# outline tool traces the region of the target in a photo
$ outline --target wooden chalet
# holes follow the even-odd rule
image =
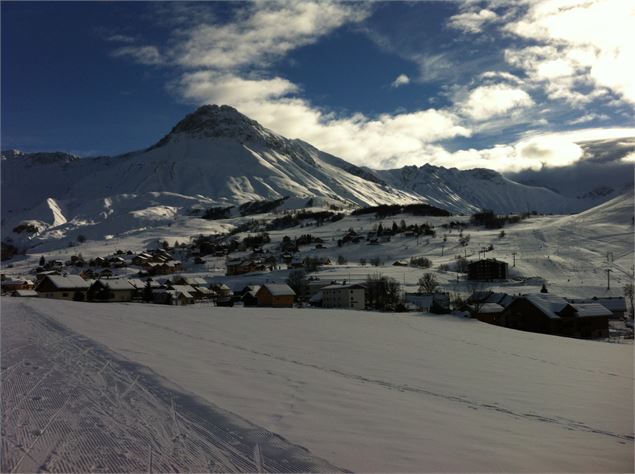
[[[90,301],[115,302],[125,302],[132,301],[137,289],[126,279],[98,279],[93,282],[87,295]]]
[[[296,294],[293,289],[286,284],[263,284],[256,293],[256,297],[258,302],[258,306],[267,307],[292,307],[294,302],[294,298]]]
[[[89,283],[78,275],[44,275],[35,288],[35,291],[42,297],[48,298],[85,301],[89,287]]]
[[[554,295],[543,293],[519,296],[502,312],[501,325],[511,328],[526,331],[570,337],[590,339],[608,337],[608,319],[611,312],[599,304],[573,304],[562,298]]]

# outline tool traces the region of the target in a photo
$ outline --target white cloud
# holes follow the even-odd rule
[[[622,162],[627,163],[631,163],[635,164],[635,152],[631,152],[622,158],[621,159]]]
[[[436,166],[453,167],[461,169],[484,168],[492,169],[502,172],[518,172],[526,170],[541,170],[561,168],[575,164],[587,158],[579,144],[588,141],[617,139],[628,137],[635,137],[635,128],[623,128],[607,129],[593,128],[559,133],[535,134],[526,137],[513,144],[499,144],[489,148],[460,150],[452,153],[439,146],[435,145],[426,147],[426,161]],[[627,163],[635,161],[632,153],[620,160]]]
[[[234,21],[220,25],[205,23],[179,29],[166,53],[169,62],[182,70],[180,77],[170,84],[171,90],[187,101],[199,104],[210,103],[229,104],[278,133],[291,138],[300,138],[324,150],[358,164],[380,167],[416,163],[423,164],[422,152],[429,143],[458,136],[467,136],[472,132],[460,124],[460,118],[452,112],[430,109],[407,113],[369,117],[359,114],[341,117],[322,111],[298,96],[299,87],[284,78],[272,76],[265,71],[276,60],[295,48],[312,43],[345,23],[359,22],[368,15],[369,9],[365,4],[290,2],[259,2],[240,9]],[[149,62],[150,58],[133,48],[121,49],[115,54]],[[394,86],[408,84],[409,78],[403,73],[394,82]]]
[[[144,46],[127,46],[116,49],[112,53],[112,57],[128,57],[142,64],[149,65],[155,65],[162,64],[165,62],[157,47],[150,45],[146,45]]]
[[[583,155],[583,151],[580,146],[562,136],[556,136],[537,137],[524,141],[519,142],[515,147],[516,154],[522,159],[527,160],[534,160],[541,163],[545,167],[558,167],[570,165],[581,159]]]
[[[133,37],[128,35],[120,34],[112,34],[104,38],[106,41],[122,43],[134,43],[137,39]]]
[[[467,11],[450,17],[448,24],[450,27],[472,33],[477,33],[482,31],[484,25],[498,20],[498,16],[494,11],[487,9],[482,9],[477,11]]]
[[[171,53],[176,63],[188,67],[210,67],[216,69],[234,69],[247,66],[260,65],[267,65],[294,49],[313,43],[319,38],[347,23],[363,21],[371,11],[365,5],[328,2],[256,2],[248,5],[238,13],[235,21],[223,24],[200,24],[184,33],[184,37]]]
[[[635,105],[635,28],[635,2],[624,0],[546,0],[529,3],[526,13],[505,25],[504,31],[533,42],[537,42],[543,47],[515,48],[506,54],[512,64],[523,66],[531,78],[537,81],[548,81],[554,84],[549,88],[552,97],[569,99],[575,102],[584,102],[586,97],[572,90],[581,83],[588,83],[599,89],[607,89],[621,96],[623,100]]]
[[[406,85],[410,83],[410,78],[405,74],[400,74],[391,84],[392,87],[395,88],[402,86],[402,85]]]
[[[472,89],[453,88],[455,103],[446,109],[429,108],[408,113],[385,114],[372,117],[357,113],[341,116],[322,110],[301,97],[301,89],[295,84],[270,72],[272,64],[294,49],[315,42],[344,24],[361,22],[368,14],[370,6],[349,3],[257,2],[240,6],[234,20],[218,25],[213,17],[203,15],[198,23],[178,21],[165,48],[161,50],[154,46],[127,46],[116,50],[112,55],[131,58],[144,64],[161,64],[176,67],[180,76],[170,84],[171,90],[181,98],[197,105],[208,103],[229,104],[276,132],[291,138],[300,138],[324,150],[357,164],[380,168],[429,163],[464,169],[482,167],[505,171],[540,169],[544,166],[564,166],[583,158],[575,136],[565,135],[527,137],[513,145],[500,144],[483,150],[472,149],[448,152],[439,142],[457,137],[468,137],[476,130],[480,131],[539,120],[533,114],[537,108],[529,93],[537,82],[543,82],[553,96],[570,94],[574,85],[591,83],[588,78],[577,79],[582,64],[591,60],[588,48],[568,48],[545,41],[540,46],[506,51],[506,60],[526,72],[526,78],[502,71],[488,71],[481,74]],[[443,54],[436,56],[423,52],[412,60],[420,66],[423,79],[452,67]],[[408,83],[410,78],[403,73],[392,82],[394,87]],[[478,13],[483,22],[500,22],[504,19]],[[587,130],[584,137],[595,136]],[[592,94],[602,94],[598,87]],[[606,135],[605,129],[595,135]]]
[[[457,105],[460,111],[472,119],[479,121],[487,120],[493,117],[497,117],[514,109],[531,107],[534,103],[530,96],[524,90],[503,84],[488,85],[480,86],[472,90],[464,101]]]
[[[587,123],[592,121],[601,120],[607,120],[610,118],[608,115],[595,113],[589,113],[576,118],[568,122],[569,125],[575,125],[583,123]]]
[[[266,79],[249,79],[226,73],[219,73],[209,70],[184,73],[176,85],[177,92],[183,97],[198,103],[239,104],[275,99],[297,91],[297,86],[285,79],[277,77]]]

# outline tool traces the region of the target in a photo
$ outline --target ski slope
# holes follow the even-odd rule
[[[633,347],[519,332],[466,319],[422,314],[397,314],[336,310],[299,309],[217,308],[204,305],[176,307],[136,304],[99,304],[33,300],[7,303],[2,311],[40,313],[134,363],[144,365],[179,388],[308,449],[312,454],[344,469],[367,472],[633,472]]]

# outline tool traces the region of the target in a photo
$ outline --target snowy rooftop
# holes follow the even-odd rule
[[[57,288],[61,290],[64,289],[87,289],[89,286],[88,282],[78,275],[68,275],[64,276],[58,275],[47,275],[46,278]]]
[[[556,319],[561,317],[556,313],[559,313],[569,304],[564,298],[546,293],[538,293],[536,294],[530,294],[524,295],[525,298],[541,310],[546,315],[550,318]]]
[[[602,305],[597,303],[587,303],[583,304],[570,304],[576,311],[576,316],[579,317],[608,316],[612,316],[612,312],[608,309]]]
[[[136,288],[132,283],[125,279],[100,279],[98,281],[107,286],[112,290],[132,290]]]
[[[296,295],[295,291],[287,284],[266,284],[262,286],[268,289],[270,293],[274,296],[279,296]]]

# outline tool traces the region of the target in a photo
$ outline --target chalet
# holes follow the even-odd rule
[[[144,269],[146,269],[150,275],[166,275],[181,271],[182,269],[182,263],[177,260],[168,260],[170,261],[158,262],[149,262],[144,265]]]
[[[204,298],[204,294],[197,291],[196,288],[190,285],[179,285],[169,284],[168,289],[176,291],[192,298],[193,301],[200,300]]]
[[[365,286],[358,284],[333,284],[321,287],[322,299],[322,307],[327,308],[340,308],[362,310],[365,308]]]
[[[281,307],[292,307],[296,293],[286,284],[263,284],[256,293],[256,297],[258,301],[258,306]]]
[[[501,325],[503,312],[504,312],[505,308],[501,305],[497,303],[492,303],[485,302],[479,303],[470,306],[471,309],[476,318],[480,321],[496,325]]]
[[[149,263],[153,261],[152,255],[151,255],[147,253],[142,253],[138,255],[135,255],[132,259],[132,263],[137,266],[143,266],[144,264]]]
[[[152,289],[158,289],[162,287],[161,283],[157,281],[150,278],[142,279],[137,278],[133,279],[129,279],[128,281],[135,289],[140,290],[144,289],[149,283]]]
[[[39,282],[35,288],[35,290],[41,297],[58,299],[75,300],[85,300],[87,292],[90,284],[78,275],[45,275]]]
[[[540,293],[526,295],[516,298],[503,312],[501,322],[504,326],[525,331],[588,339],[608,337],[608,318],[611,312],[599,304],[572,304],[563,298],[551,294]]]
[[[260,261],[251,259],[234,259],[226,261],[226,275],[229,276],[242,274],[265,270],[266,268],[264,264]]]
[[[194,297],[187,292],[182,292],[177,290],[171,289],[159,289],[153,291],[153,302],[156,304],[160,304],[175,305],[180,306],[194,303]]]
[[[599,304],[611,311],[611,316],[608,318],[615,319],[621,319],[625,316],[627,311],[626,302],[625,297],[592,297],[594,298],[578,299],[568,299],[569,302],[575,304]]]
[[[215,296],[217,306],[232,306],[234,293],[230,287],[225,284],[215,284],[217,285],[212,285],[211,289]]]
[[[478,309],[487,304],[497,305],[503,309],[510,305],[515,297],[506,293],[489,291],[476,291],[467,299],[467,303],[473,307]],[[489,306],[491,310],[497,309],[497,306]],[[497,311],[489,311],[493,313]]]
[[[204,278],[200,277],[176,276],[172,279],[175,284],[182,285],[189,285],[194,287],[198,287],[200,286],[205,287],[209,286],[207,282]]]
[[[87,294],[89,301],[118,302],[123,302],[132,301],[134,294],[135,296],[136,289],[127,279],[98,279],[91,285]]]
[[[109,260],[112,266],[116,268],[122,268],[127,266],[127,262],[121,257],[114,257]]]
[[[61,272],[56,270],[46,270],[42,271],[38,271],[36,274],[36,282],[35,286],[37,287],[37,285],[45,276],[54,275],[61,275]]]
[[[11,295],[14,297],[38,297],[39,295],[35,290],[31,289],[20,289],[13,291]]]
[[[223,283],[219,284],[217,284],[212,286],[212,288],[219,297],[230,297],[234,295],[234,293],[230,287]]]
[[[484,281],[503,280],[508,279],[508,263],[494,259],[482,259],[468,264],[468,280]]]
[[[2,293],[15,291],[18,290],[30,290],[34,289],[35,285],[31,280],[23,279],[6,279],[0,282]]]
[[[244,306],[257,306],[258,302],[257,293],[260,288],[260,285],[247,285],[240,293],[240,300],[243,302]]]

